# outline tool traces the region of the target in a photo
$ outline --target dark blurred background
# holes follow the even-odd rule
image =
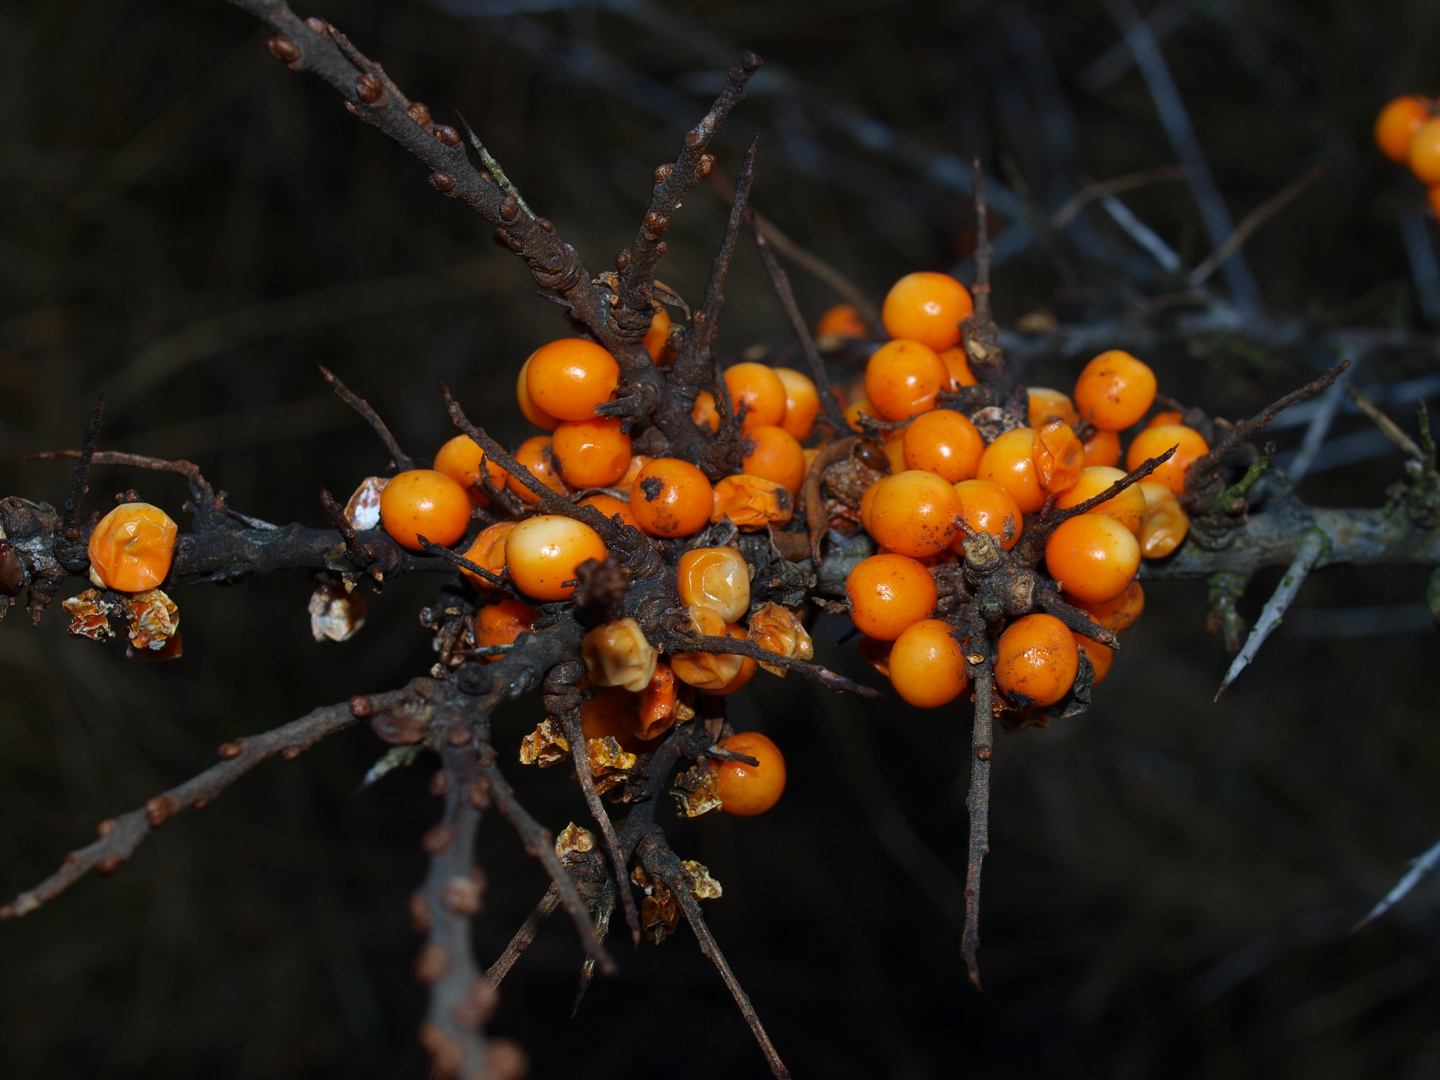
[[[708,917],[795,1074],[814,1077],[1440,1077],[1440,891],[1431,881],[1366,933],[1345,932],[1440,835],[1440,744],[1434,679],[1440,652],[1423,606],[1423,570],[1383,568],[1312,576],[1290,618],[1219,705],[1210,702],[1228,659],[1206,631],[1202,582],[1155,582],[1145,616],[1088,715],[999,743],[982,919],[983,995],[967,985],[959,955],[968,718],[835,697],[763,675],[732,702],[735,726],[767,731],[787,750],[791,788],[768,816],[675,824],[675,848],[706,863],[726,887]],[[420,165],[346,114],[331,90],[272,61],[253,20],[220,2],[14,1],[0,5],[0,491],[60,503],[69,470],[21,455],[75,444],[98,391],[108,394],[103,446],[195,460],[240,510],[271,521],[321,523],[317,486],[343,492],[386,464],[383,450],[317,377],[319,361],[380,407],[404,445],[423,458],[449,436],[439,382],[502,439],[527,434],[510,401],[520,361],[567,327],[478,217],[431,192]],[[768,3],[328,2],[317,7],[443,120],[461,107],[534,205],[598,273],[633,236],[656,164],[667,160],[744,46],[770,60],[724,136],[722,168],[760,131],[755,206],[875,299],[909,269],[969,269],[976,235],[965,163],[978,154],[992,180],[996,311],[1003,326],[1142,321],[1183,284],[1116,221],[1128,211],[1190,268],[1215,247],[1185,180],[1160,180],[1088,206],[1058,233],[1046,223],[1081,186],[1177,162],[1149,91],[1101,0]],[[0,928],[0,1075],[18,1077],[426,1077],[405,900],[425,869],[416,838],[437,816],[423,763],[355,793],[382,746],[358,729],[287,764],[267,763],[209,808],[167,824],[113,879],[88,878],[38,913]],[[1258,231],[1243,251],[1259,302],[1236,328],[1160,337],[1148,355],[1166,392],[1224,416],[1243,416],[1335,359],[1324,345],[1256,343],[1254,310],[1293,326],[1393,329],[1419,346],[1367,354],[1355,380],[1373,394],[1409,386],[1391,413],[1413,432],[1412,399],[1435,393],[1433,227],[1415,182],[1372,149],[1370,123],[1391,95],[1439,90],[1440,8],[1431,0],[1164,0],[1145,14],[1233,221],[1330,155],[1336,167]],[[36,629],[14,612],[0,628],[0,890],[8,896],[42,878],[107,817],[210,765],[216,745],[361,691],[394,688],[432,662],[416,613],[436,583],[398,580],[371,601],[371,623],[340,648],[311,640],[300,577],[180,591],[186,655],[167,666],[126,662],[120,649],[67,639],[58,608]],[[617,945],[622,975],[595,983],[574,1021],[569,1018],[581,956],[572,929],[555,919],[508,979],[495,1029],[524,1043],[538,1077],[760,1077],[765,1066],[722,985],[685,930],[661,947]],[[1321,505],[1377,505],[1402,459],[1344,414],[1300,490]],[[475,931],[487,964],[544,891],[543,875],[497,818],[480,841],[492,888]],[[794,345],[750,245],[741,244],[720,339],[730,360],[753,344]],[[661,279],[697,299],[725,216],[720,194],[702,187],[674,220]],[[528,805],[553,829],[586,813],[565,775],[510,769]],[[89,506],[129,486],[177,514],[185,492],[176,478],[100,469]],[[1083,360],[1041,335],[1027,338],[1029,381],[1067,387]],[[839,297],[791,262],[801,306],[812,320]],[[825,621],[815,630],[826,662],[873,680]],[[512,748],[540,713],[532,700],[499,717],[497,743]],[[1280,573],[1261,574],[1242,608],[1252,619]],[[1219,303],[1236,283],[1222,272],[1208,284]]]

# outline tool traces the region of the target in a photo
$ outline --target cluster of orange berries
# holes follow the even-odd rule
[[[1418,180],[1426,185],[1428,201],[1436,213],[1440,216],[1440,121],[1435,100],[1421,95],[1410,94],[1397,97],[1386,104],[1377,117],[1374,128],[1374,139],[1381,152],[1392,161],[1407,165]]]

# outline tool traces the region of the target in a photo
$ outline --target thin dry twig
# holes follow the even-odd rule
[[[1094,182],[1088,184],[1066,201],[1052,216],[1049,223],[1051,229],[1057,231],[1063,229],[1088,203],[1158,182],[1185,179],[1185,169],[1180,166],[1163,166],[1129,174],[1106,181]]]
[[[1349,386],[1346,391],[1361,412],[1374,423],[1385,436],[1398,447],[1412,460],[1423,461],[1425,456],[1420,447],[1387,415],[1357,388]]]
[[[885,697],[881,692],[837,674],[818,664],[765,650],[753,641],[741,639],[706,636],[690,637],[676,634],[670,636],[666,647],[676,651],[690,651],[736,655],[768,663],[794,672],[831,690],[853,693],[863,697],[879,699]]]
[[[966,803],[970,818],[970,825],[965,892],[965,921],[962,950],[970,980],[978,991],[981,987],[977,955],[979,940],[979,907],[982,863],[989,850],[988,829],[990,763],[993,752],[993,663],[987,658],[970,669],[976,693],[972,738],[971,774]]]
[[[561,904],[559,889],[552,883],[535,908],[518,929],[502,954],[487,970],[486,975],[493,985],[499,986],[514,965],[533,942],[540,928]]]
[[[390,454],[398,471],[411,470],[414,466],[413,459],[404,453],[385,423],[369,403],[344,385],[342,381],[323,365],[316,364],[322,375],[331,386],[338,397],[352,408],[371,426]]]

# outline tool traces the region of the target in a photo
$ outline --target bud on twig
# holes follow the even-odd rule
[[[288,38],[281,36],[271,37],[267,42],[267,49],[275,58],[287,64],[293,64],[300,60],[303,54],[298,46]]]
[[[367,72],[358,77],[355,84],[356,94],[363,103],[372,106],[377,106],[383,104],[386,97],[385,87],[379,78],[373,74]]]

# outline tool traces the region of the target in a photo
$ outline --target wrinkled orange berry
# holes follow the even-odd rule
[[[1062,420],[1073,429],[1079,426],[1079,415],[1069,396],[1057,390],[1044,387],[1028,387],[1027,391],[1028,399],[1028,426],[1037,429],[1054,420]]]
[[[767,651],[789,658],[808,660],[813,657],[813,641],[796,613],[775,602],[767,602],[750,614],[747,629],[748,638]],[[762,661],[760,666],[769,672],[783,678],[786,674],[786,668]]]
[[[656,458],[645,465],[636,476],[631,488],[631,511],[643,531],[655,536],[670,537],[688,536],[708,524],[713,506],[713,488],[705,474],[689,462],[674,458]]]
[[[933,708],[948,704],[961,694],[968,684],[968,669],[964,651],[951,626],[942,620],[925,619],[908,626],[896,640],[888,658],[889,677],[897,693],[909,704],[924,708]]]
[[[851,570],[846,581],[846,592],[851,604],[851,619],[863,635],[880,640],[893,641],[911,624],[930,617],[935,610],[938,594],[934,579],[927,568],[914,559],[901,555],[885,553],[865,558]]]
[[[734,678],[719,686],[704,689],[703,692],[713,696],[727,696],[737,691],[752,679],[757,669],[757,661],[750,657],[738,657],[741,661],[740,669]],[[726,636],[738,640],[747,640],[746,627],[733,623],[727,625]]]
[[[582,641],[582,657],[592,684],[601,687],[617,686],[639,694],[649,685],[657,669],[658,651],[648,641],[636,620],[626,618],[606,623],[588,632]]]
[[[716,761],[712,763],[718,775],[718,790],[725,812],[739,816],[754,816],[769,810],[778,802],[786,784],[786,769],[782,752],[769,738],[757,732],[742,732],[721,741],[718,745],[721,749],[751,757],[759,762],[758,766],[732,761]]]
[[[869,505],[870,534],[889,551],[915,558],[940,554],[950,546],[960,529],[961,504],[953,486],[935,474],[921,470],[907,470],[881,480]]]
[[[420,550],[419,535],[446,548],[464,535],[471,516],[472,506],[464,488],[448,476],[430,469],[413,469],[401,472],[390,479],[381,495],[381,519],[386,532],[398,543],[412,550]]]
[[[1035,431],[1032,456],[1041,488],[1048,494],[1058,494],[1071,488],[1077,483],[1085,466],[1085,454],[1083,445],[1068,423],[1054,419]]]
[[[1172,489],[1163,483],[1146,480],[1137,485],[1145,499],[1145,508],[1138,536],[1142,557],[1155,559],[1167,557],[1182,543],[1188,533],[1190,523],[1188,515],[1180,505]]]
[[[771,525],[783,525],[792,519],[794,511],[794,500],[789,491],[776,482],[756,476],[739,474],[723,477],[714,484],[710,522],[714,525],[727,518],[743,531],[752,531]]]
[[[552,342],[536,350],[527,362],[526,386],[531,400],[540,410],[560,420],[583,420],[594,416],[596,407],[609,399],[618,384],[620,371],[617,361],[602,346],[583,339],[571,338]]]
[[[1109,350],[1098,355],[1085,366],[1077,380],[1074,401],[1082,417],[1102,430],[1123,431],[1136,423],[1150,409],[1155,397],[1157,386],[1153,370],[1129,353],[1119,350]]]
[[[751,596],[749,571],[743,556],[733,546],[690,549],[681,556],[678,566],[678,590],[681,601],[688,605],[709,608],[719,613],[726,623],[737,622],[749,609]]]
[[[564,480],[573,488],[605,487],[617,481],[625,474],[631,460],[631,437],[622,430],[622,421],[615,418],[595,417],[587,420],[562,422],[553,432],[552,453]]]
[[[1140,547],[1134,533],[1113,518],[1095,514],[1084,514],[1066,521],[1056,528],[1046,543],[1045,561],[1048,572],[1070,594],[1092,602],[1108,600],[1120,595],[1134,579],[1139,569]]]
[[[541,514],[518,522],[505,541],[506,565],[512,579],[523,594],[544,601],[567,600],[573,592],[577,566],[588,559],[604,560],[607,553],[602,539],[591,527],[573,519],[559,515]]]
[[[103,587],[122,592],[140,592],[155,588],[169,575],[179,526],[161,508],[147,503],[135,502],[122,504],[103,516],[92,531],[87,548],[92,580]]]
[[[960,339],[959,324],[973,313],[973,301],[969,292],[960,282],[947,274],[921,271],[905,275],[891,287],[882,305],[882,321],[891,338],[917,341],[937,351],[956,345]]]
[[[987,480],[1004,488],[1015,500],[1023,513],[1032,513],[1039,510],[1046,502],[1046,491],[1041,487],[1033,456],[1035,429],[1028,427],[1013,429],[998,436],[987,446],[982,456],[977,475],[979,479]]]
[[[745,658],[738,655],[723,653],[688,652],[672,654],[670,663],[676,677],[699,690],[710,691],[723,689],[740,676]],[[692,606],[685,608],[691,630],[695,633],[707,637],[729,637],[729,628],[723,617],[713,608]]]
[[[907,426],[903,433],[904,467],[930,471],[953,483],[974,478],[985,448],[983,439],[973,423],[963,414],[947,408],[938,408],[916,416]]]
[[[516,522],[505,521],[485,528],[478,534],[464,554],[464,558],[498,576],[504,571],[506,541]],[[469,570],[462,569],[462,573],[475,587],[483,587],[491,583]]]
[[[995,682],[1008,698],[1022,698],[1042,707],[1056,703],[1069,692],[1078,671],[1078,650],[1072,633],[1059,619],[1047,614],[1031,614],[1016,620],[1001,635],[997,644]]]
[[[934,407],[936,395],[950,385],[949,371],[932,348],[913,340],[894,340],[880,347],[867,362],[864,393],[882,419],[901,421]]]
[[[1126,466],[1131,472],[1149,459],[1158,456],[1172,447],[1177,447],[1173,456],[1155,469],[1147,479],[1165,484],[1177,495],[1184,493],[1186,476],[1191,465],[1209,451],[1208,443],[1199,433],[1188,427],[1178,424],[1168,424],[1147,428],[1136,435],[1127,452]]]
[[[673,671],[667,663],[659,662],[650,682],[641,692],[637,712],[630,727],[636,737],[645,741],[653,740],[675,724],[678,699],[678,683]]]

